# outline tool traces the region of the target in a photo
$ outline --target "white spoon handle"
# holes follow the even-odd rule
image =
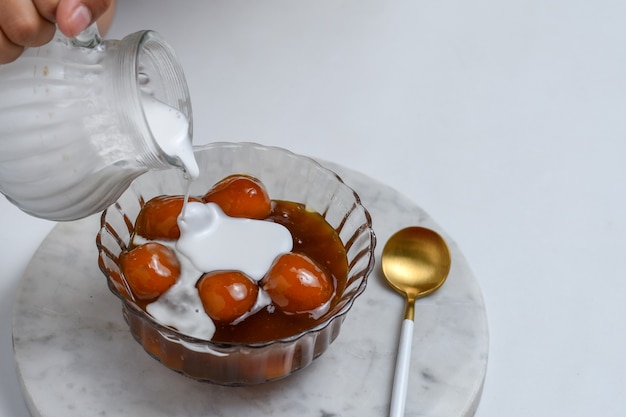
[[[412,345],[414,320],[404,319],[402,323],[401,332],[396,362],[391,401],[390,408],[390,417],[400,417],[404,416],[408,384]]]

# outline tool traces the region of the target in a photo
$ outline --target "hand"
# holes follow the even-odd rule
[[[67,37],[74,37],[94,22],[102,18],[101,32],[103,35],[110,24],[114,9],[114,0],[0,0],[0,64],[11,62],[20,56],[25,47],[36,47],[48,43],[53,37],[56,31],[56,24]]]

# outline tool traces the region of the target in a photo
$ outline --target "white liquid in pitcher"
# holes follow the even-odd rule
[[[162,151],[169,156],[179,160],[181,162],[186,173],[193,179],[197,178],[199,174],[199,169],[194,156],[190,138],[189,137],[189,123],[185,115],[176,109],[146,94],[142,94],[142,102],[144,113],[152,134]]]
[[[119,111],[129,111],[125,104],[129,97],[116,97],[112,88],[107,88],[107,60],[95,50],[87,54],[83,48],[68,48],[65,42],[54,41],[40,48],[29,48],[13,63],[0,66],[0,192],[21,209],[35,216],[58,221],[75,220],[103,210],[115,201],[126,188],[131,180],[152,167],[137,160],[137,153],[147,152],[141,144],[141,138],[130,137],[136,133],[119,120]],[[161,152],[193,178],[198,175],[198,167],[195,161],[189,135],[191,121],[178,111],[148,96],[141,96],[146,119]],[[142,124],[142,114],[128,114],[135,123]],[[168,167],[161,158],[155,165],[160,169]],[[116,106],[121,99],[121,109]]]

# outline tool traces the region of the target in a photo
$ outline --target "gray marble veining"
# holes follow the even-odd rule
[[[167,369],[146,354],[132,338],[122,317],[119,302],[109,291],[97,265],[95,241],[99,218],[95,216],[81,221],[57,225],[38,250],[25,273],[16,304],[13,329],[15,356],[27,404],[34,417],[137,416],[169,417],[231,416],[236,417],[257,416],[354,417],[387,415],[396,348],[404,305],[404,299],[385,286],[379,264],[369,279],[367,288],[348,315],[338,338],[324,355],[307,368],[281,381],[246,388],[228,388],[193,381]],[[397,229],[411,225],[421,225],[437,229],[448,241],[453,259],[451,272],[445,285],[436,293],[417,302],[409,394],[406,415],[416,417],[452,417],[473,415],[480,399],[488,358],[488,328],[481,291],[466,260],[454,241],[421,209],[392,189],[358,173],[329,164],[357,191],[371,214],[378,241],[377,262],[385,240]]]

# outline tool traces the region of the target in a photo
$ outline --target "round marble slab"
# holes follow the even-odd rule
[[[486,371],[488,351],[488,329],[482,294],[467,262],[454,241],[422,210],[394,190],[363,175],[332,164],[327,164],[358,192],[371,214],[378,241],[376,253],[377,264],[366,289],[347,316],[340,335],[327,352],[305,369],[280,381],[249,387],[228,388],[194,381],[167,369],[146,354],[130,335],[121,313],[120,301],[111,294],[97,265],[95,238],[99,224],[98,216],[56,226],[39,248],[26,271],[16,304],[13,327],[14,351],[27,405],[33,417],[136,416],[168,417],[177,416],[323,416],[383,416],[388,414],[390,391],[404,303],[402,298],[385,285],[378,261],[384,242],[395,230],[411,225],[422,225],[440,231],[450,246],[453,262],[448,280],[439,291],[417,303],[408,399],[406,416],[441,417],[472,416],[477,408]]]

